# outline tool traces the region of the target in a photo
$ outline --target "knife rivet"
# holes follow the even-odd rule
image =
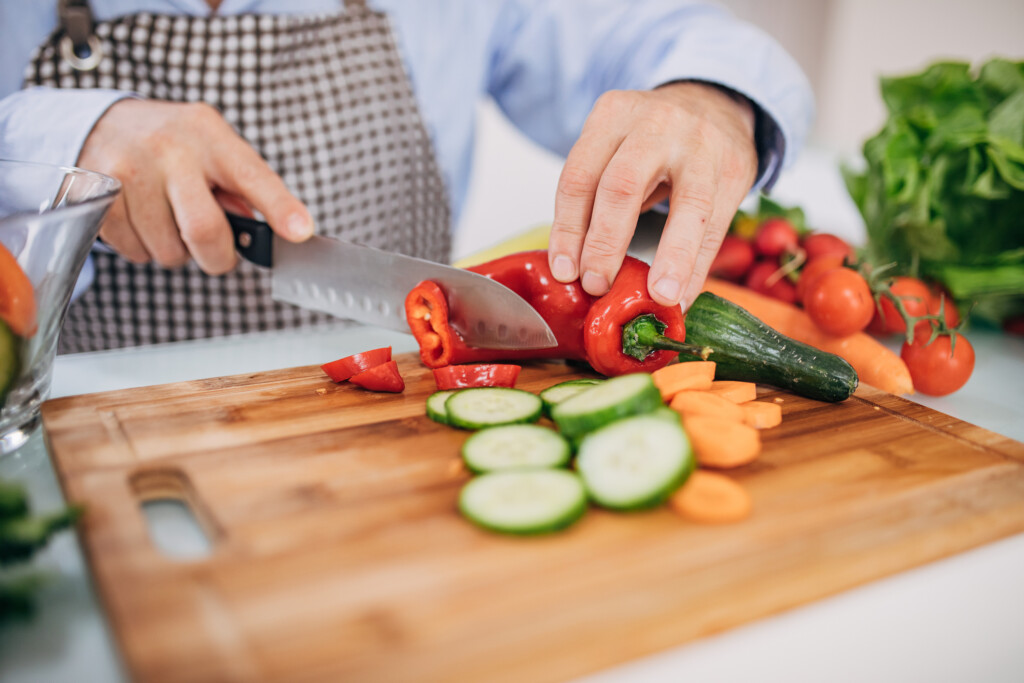
[[[252,246],[253,240],[252,235],[247,232],[240,232],[237,237],[237,243],[239,247],[243,248],[248,248]]]

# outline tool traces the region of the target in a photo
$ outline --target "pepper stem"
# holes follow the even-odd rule
[[[663,335],[667,325],[659,320],[652,314],[645,314],[635,318],[622,327],[622,352],[642,362],[651,354],[658,350],[667,350],[689,355],[699,356],[704,361],[714,351],[709,347],[684,343]]]

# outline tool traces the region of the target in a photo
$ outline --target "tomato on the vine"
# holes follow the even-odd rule
[[[901,351],[901,356],[910,371],[915,390],[930,396],[943,396],[958,390],[967,382],[973,371],[975,363],[975,355],[972,345],[965,337],[955,332],[941,333],[932,341],[929,329],[915,328],[915,338],[913,343],[904,342]]]
[[[917,278],[905,276],[896,276],[889,286],[889,290],[894,297],[898,297],[909,316],[918,317],[930,314],[931,293],[926,284]],[[907,331],[906,323],[891,298],[882,293],[880,300],[881,312],[876,308],[875,315],[869,327],[870,331],[878,334],[903,333]]]
[[[928,308],[928,313],[934,315],[939,314],[941,308],[943,312],[943,317],[947,327],[952,328],[958,325],[960,321],[960,317],[959,312],[952,297],[945,289],[940,286],[935,286],[931,291]]]
[[[837,336],[846,336],[864,330],[874,314],[874,303],[871,291],[864,277],[851,268],[840,267],[826,272],[817,277],[806,293],[804,304],[807,313],[819,328],[828,333]]]
[[[835,255],[826,255],[811,259],[801,268],[798,280],[796,286],[796,295],[798,301],[803,302],[805,296],[817,277],[826,272],[833,269],[843,267],[844,257]]]

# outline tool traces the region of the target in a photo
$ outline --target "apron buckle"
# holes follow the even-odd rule
[[[58,13],[60,24],[64,32],[59,44],[61,58],[77,71],[90,71],[96,68],[102,59],[102,44],[93,31],[94,24],[91,11],[86,0],[58,0]]]

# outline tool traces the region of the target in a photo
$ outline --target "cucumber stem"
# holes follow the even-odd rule
[[[667,325],[659,320],[652,314],[644,314],[634,319],[622,327],[622,352],[641,362],[657,350],[667,350],[683,354],[698,356],[705,360],[714,351],[709,347],[684,343],[663,335]]]

